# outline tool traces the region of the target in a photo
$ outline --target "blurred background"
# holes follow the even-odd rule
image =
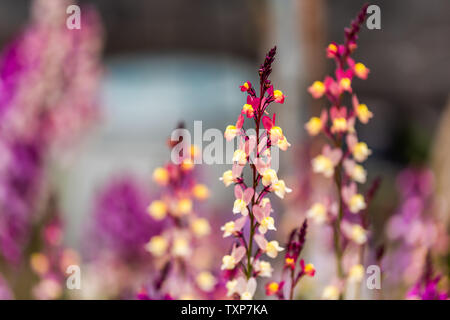
[[[306,89],[314,81],[333,71],[332,61],[325,58],[325,47],[332,41],[343,42],[343,28],[348,25],[365,1],[298,0],[156,1],[131,0],[125,1],[97,0],[80,1],[81,8],[95,8],[98,15],[103,49],[99,59],[102,70],[99,80],[98,100],[99,112],[94,125],[84,132],[84,138],[68,151],[55,150],[58,161],[52,168],[52,180],[57,191],[66,229],[65,244],[80,249],[98,189],[113,176],[130,173],[144,184],[150,184],[151,173],[155,167],[167,161],[169,156],[166,140],[180,120],[192,129],[194,120],[203,120],[203,129],[214,128],[225,129],[226,125],[233,123],[244,101],[238,86],[245,80],[256,82],[258,67],[267,51],[276,44],[278,49],[272,80],[287,96],[286,102],[277,111],[277,117],[293,146],[310,144],[303,125],[311,115],[318,115],[325,102],[312,99]],[[381,30],[362,29],[355,57],[371,69],[368,81],[354,83],[359,98],[369,106],[375,116],[358,134],[374,151],[368,163],[369,181],[382,175],[383,181],[375,206],[377,216],[374,223],[380,234],[386,220],[396,208],[395,176],[405,167],[431,167],[438,172],[436,183],[438,190],[440,207],[447,208],[446,200],[450,189],[450,169],[446,167],[450,142],[449,86],[450,82],[450,43],[446,40],[450,31],[450,2],[443,0],[429,2],[414,0],[410,1],[375,1],[381,9]],[[31,21],[31,0],[0,1],[0,48],[7,48]],[[219,208],[230,203],[231,191],[224,195],[222,183],[218,179],[227,166],[202,167],[202,174],[212,192],[210,204],[212,215],[221,215]],[[297,152],[287,153],[282,173],[294,179],[299,170],[295,164],[299,157]],[[448,221],[448,210],[441,209],[441,221]]]

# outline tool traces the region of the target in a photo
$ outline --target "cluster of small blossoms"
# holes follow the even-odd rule
[[[259,70],[259,97],[250,82],[245,82],[239,89],[247,94],[247,102],[243,107],[235,125],[229,125],[226,129],[224,136],[229,141],[237,137],[239,141],[238,148],[234,153],[232,170],[225,171],[221,179],[226,186],[234,185],[235,200],[232,212],[240,217],[228,222],[221,228],[224,237],[232,236],[239,241],[234,244],[231,253],[223,257],[221,269],[225,271],[225,277],[230,280],[226,283],[227,291],[227,296],[242,299],[252,299],[256,289],[256,277],[271,277],[273,270],[271,263],[260,258],[264,254],[270,258],[276,258],[279,252],[283,249],[276,240],[268,241],[265,235],[272,230],[276,230],[274,218],[271,216],[272,206],[267,194],[274,193],[280,198],[284,198],[285,194],[291,192],[283,180],[279,179],[276,172],[271,166],[271,147],[276,146],[285,151],[290,145],[280,127],[275,125],[275,113],[271,119],[266,109],[273,102],[284,104],[285,95],[279,90],[274,90],[273,86],[268,78],[272,70],[272,65],[276,51],[275,47],[267,53],[264,61]],[[243,171],[248,163],[252,173],[252,181],[244,181]],[[243,128],[246,117],[254,126],[255,134],[251,134],[249,129]],[[244,228],[249,223],[248,236],[245,235]],[[254,242],[259,247],[255,251]],[[265,130],[260,131],[261,124]]]
[[[3,48],[0,60],[0,210],[0,257],[5,259],[7,263],[16,265],[25,261],[24,254],[29,244],[29,237],[40,220],[37,216],[38,209],[49,195],[48,167],[63,154],[60,148],[66,151],[72,143],[82,137],[98,117],[98,91],[102,68],[100,62],[101,42],[101,29],[98,16],[92,9],[83,9],[82,22],[82,29],[75,32],[67,28],[66,23],[67,16],[66,10],[72,1],[46,0],[33,0],[31,4],[31,21],[13,41]]]
[[[307,229],[307,221],[305,218],[303,225],[299,228],[293,230],[290,234],[285,255],[283,272],[282,276],[283,280],[288,274],[289,281],[282,280],[279,282],[272,281],[266,285],[266,296],[276,295],[280,299],[284,300],[285,298],[284,288],[287,282],[289,286],[289,299],[292,300],[294,296],[294,291],[301,278],[305,276],[313,277],[315,274],[315,270],[314,265],[310,263],[306,264],[304,260],[299,258],[304,247]]]
[[[412,300],[449,300],[450,289],[447,282],[446,289],[443,285],[441,289],[439,286],[442,277],[439,275],[433,275],[434,272],[432,264],[430,250],[426,257],[424,267],[422,274],[417,282],[407,293],[406,298]]]
[[[148,290],[152,298],[165,296],[179,299],[204,297],[213,291],[218,283],[215,276],[207,271],[198,272],[192,262],[198,240],[207,237],[211,232],[209,221],[195,213],[194,202],[207,200],[210,193],[206,185],[197,183],[195,174],[194,161],[198,155],[198,148],[192,145],[187,152],[183,152],[175,163],[171,162],[164,166],[156,168],[153,173],[153,181],[163,189],[160,198],[151,202],[148,208],[148,213],[154,220],[163,222],[162,232],[152,237],[146,245],[147,251],[151,253],[161,267],[160,275],[154,283],[153,287]],[[170,142],[170,147],[174,148],[177,143]],[[144,292],[140,292],[140,296],[145,296]]]
[[[336,64],[335,76],[325,76],[324,81],[315,81],[308,89],[314,99],[318,99],[325,96],[332,106],[328,110],[323,110],[319,117],[313,117],[306,123],[305,128],[311,137],[322,133],[327,139],[328,143],[324,145],[321,153],[312,159],[312,168],[313,172],[334,180],[337,189],[338,197],[337,202],[330,200],[314,203],[307,212],[307,217],[318,223],[329,223],[333,226],[335,251],[336,250],[338,275],[341,280],[345,277],[341,262],[346,243],[348,240],[361,246],[366,243],[368,236],[363,220],[363,214],[367,208],[368,202],[364,195],[358,191],[358,184],[365,184],[367,173],[362,164],[371,153],[366,143],[359,141],[355,127],[357,121],[363,124],[367,124],[373,115],[365,104],[360,103],[357,95],[352,88],[354,78],[367,79],[370,70],[360,62],[356,62],[350,57],[357,47],[356,42],[360,28],[366,17],[367,4],[362,9],[355,20],[351,22],[351,27],[345,29],[345,44],[330,43],[326,51],[327,57],[334,60]],[[346,107],[343,103],[346,95],[351,96],[351,108]],[[342,232],[345,237],[341,237]]]
[[[32,294],[34,298],[43,300],[54,299],[59,299],[63,297],[66,283],[67,272],[67,268],[72,265],[80,265],[80,259],[77,252],[63,246],[63,228],[61,223],[57,217],[46,225],[42,230],[42,236],[43,245],[40,251],[33,252],[30,256],[30,266],[32,271],[38,276],[39,280],[37,284],[32,287]]]

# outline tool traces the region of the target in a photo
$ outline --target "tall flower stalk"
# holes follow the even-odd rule
[[[271,258],[276,258],[279,252],[283,250],[276,240],[268,241],[265,234],[271,230],[276,230],[274,218],[271,216],[272,208],[268,194],[275,193],[279,198],[284,198],[285,194],[291,192],[283,180],[278,179],[276,171],[272,168],[271,147],[277,146],[282,150],[286,150],[290,146],[280,127],[275,125],[275,113],[270,119],[268,109],[271,102],[284,103],[285,95],[279,90],[275,90],[269,78],[276,53],[276,46],[268,52],[259,70],[259,97],[256,90],[249,81],[240,86],[241,91],[247,93],[247,100],[243,107],[235,125],[229,125],[225,132],[225,138],[230,141],[237,137],[239,141],[239,147],[234,152],[232,170],[225,171],[221,179],[226,186],[234,184],[235,201],[232,212],[241,216],[237,219],[226,223],[221,229],[224,233],[223,237],[233,236],[238,241],[234,245],[231,253],[223,257],[221,269],[225,271],[225,276],[229,280],[226,285],[228,291],[227,295],[242,299],[252,299],[256,289],[256,277],[271,277],[273,269],[270,263],[259,258],[264,254]],[[244,169],[248,163],[251,175],[249,182],[244,177]],[[245,118],[254,126],[244,129]],[[245,227],[248,223],[248,229],[247,233]]]
[[[305,244],[307,229],[307,222],[306,218],[301,227],[295,229],[290,233],[287,245],[287,249],[285,254],[283,271],[282,272],[282,280],[279,282],[271,282],[266,285],[266,295],[270,296],[275,295],[282,300],[286,299],[285,291],[287,291],[287,296],[291,301],[294,297],[294,292],[296,287],[304,276],[314,277],[315,273],[314,265],[310,263],[306,264],[304,260],[299,258]],[[289,290],[284,290],[286,284]]]
[[[331,107],[322,111],[320,116],[313,117],[306,123],[305,128],[312,137],[321,133],[327,138],[327,142],[323,147],[322,152],[312,160],[313,171],[333,180],[337,193],[337,199],[324,201],[315,203],[307,213],[307,216],[321,223],[326,221],[331,224],[333,231],[333,239],[337,274],[341,287],[328,288],[333,294],[325,296],[335,297],[337,293],[343,299],[344,285],[347,274],[342,262],[345,249],[349,240],[359,246],[363,246],[367,242],[368,232],[365,228],[365,212],[368,204],[365,196],[358,191],[357,183],[362,184],[366,182],[367,173],[361,164],[372,153],[366,143],[358,140],[355,124],[357,120],[366,125],[373,115],[366,105],[359,102],[358,97],[352,86],[354,78],[367,79],[370,70],[360,62],[355,62],[351,57],[357,47],[358,33],[366,17],[367,6],[365,4],[356,18],[352,22],[350,28],[345,28],[345,41],[342,45],[334,42],[328,45],[326,52],[328,58],[333,59],[336,65],[334,77],[330,75],[325,77],[324,81],[315,81],[308,89],[314,99],[318,99],[324,96],[329,102]],[[362,264],[355,266],[348,272],[362,278]],[[343,104],[351,101],[352,107],[348,108]]]
[[[148,208],[148,212],[153,219],[164,223],[161,233],[152,237],[145,248],[151,253],[159,267],[159,272],[153,280],[152,284],[139,294],[139,298],[174,298],[179,299],[210,298],[217,284],[216,277],[211,273],[200,269],[195,263],[195,253],[200,241],[204,241],[211,231],[208,220],[198,215],[198,208],[194,207],[195,202],[206,200],[209,196],[209,190],[206,185],[197,182],[194,161],[198,154],[198,149],[193,145],[188,148],[183,149],[175,163],[169,162],[165,166],[156,168],[153,173],[153,179],[161,188],[161,196],[156,200],[152,201]],[[181,140],[174,143],[170,141],[170,147],[174,148]]]

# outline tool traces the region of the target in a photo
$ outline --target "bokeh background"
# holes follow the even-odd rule
[[[310,144],[303,125],[311,115],[317,115],[324,102],[313,100],[307,92],[308,85],[333,70],[331,61],[324,57],[324,49],[330,41],[343,41],[343,30],[365,2],[357,0],[253,0],[143,1],[79,0],[81,6],[95,7],[101,20],[103,45],[101,60],[103,71],[98,92],[100,116],[83,139],[68,151],[59,151],[56,157],[60,159],[52,172],[66,229],[64,240],[67,245],[81,250],[83,244],[84,231],[89,222],[99,188],[116,175],[131,174],[144,184],[150,184],[151,170],[168,160],[167,138],[181,120],[191,129],[195,120],[203,120],[203,128],[224,128],[234,121],[243,101],[239,86],[243,80],[256,81],[258,67],[268,49],[277,44],[278,52],[272,81],[287,95],[286,103],[277,110],[277,116],[294,147]],[[434,169],[440,209],[439,218],[445,226],[449,215],[447,202],[450,189],[450,169],[448,165],[450,145],[449,87],[450,83],[450,45],[447,39],[450,32],[450,4],[447,0],[413,1],[375,1],[381,7],[381,30],[362,29],[356,57],[371,69],[369,80],[355,84],[356,90],[375,115],[369,125],[361,129],[360,136],[374,151],[368,163],[369,181],[381,176],[383,181],[374,205],[375,227],[381,239],[386,220],[396,209],[398,198],[395,188],[395,176],[406,167],[429,167]],[[0,1],[0,48],[5,48],[29,24],[31,0]],[[232,192],[223,192],[223,186],[218,179],[227,166],[203,166],[202,175],[211,189],[210,215],[219,215],[232,198]],[[282,173],[295,179],[300,163],[298,152],[287,153]]]

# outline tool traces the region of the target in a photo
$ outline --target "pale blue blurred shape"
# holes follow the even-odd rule
[[[215,126],[221,128],[228,122],[235,122],[236,112],[245,101],[245,97],[237,87],[244,81],[257,76],[256,69],[242,61],[223,58],[174,55],[170,56],[128,56],[109,60],[107,67],[107,72],[103,89],[103,100],[107,121],[103,132],[105,138],[127,135],[158,139],[160,134],[167,136],[180,120],[185,121],[188,127],[196,120],[203,120],[206,127]]]

